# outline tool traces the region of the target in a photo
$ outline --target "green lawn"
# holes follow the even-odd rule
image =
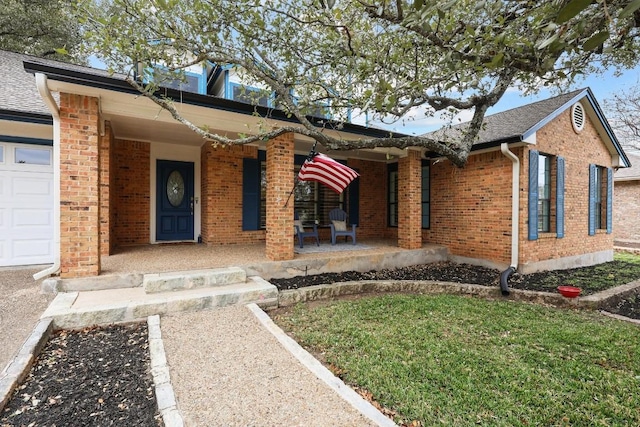
[[[381,405],[398,413],[395,422],[426,426],[436,425],[539,426],[640,426],[640,327],[605,317],[593,312],[579,312],[506,301],[491,301],[461,296],[383,295],[313,306],[299,305],[289,312],[276,316],[274,320],[301,344],[329,364],[348,384],[368,390]]]

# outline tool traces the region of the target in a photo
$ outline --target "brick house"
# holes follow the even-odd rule
[[[628,168],[618,170],[614,175],[615,201],[614,210],[614,242],[616,246],[640,249],[640,156],[629,154],[628,156],[632,166]]]
[[[294,259],[293,211],[300,213],[303,220],[327,223],[326,212],[338,205],[348,212],[351,222],[358,223],[358,239],[376,238],[395,239],[400,248],[413,249],[428,243],[446,246],[453,260],[504,268],[511,266],[523,272],[605,262],[613,257],[613,238],[611,232],[613,169],[629,164],[590,90],[586,88],[489,117],[464,169],[419,148],[358,150],[347,152],[324,152],[357,170],[361,176],[340,196],[310,182],[296,188],[295,202],[285,205],[297,171],[314,141],[290,134],[258,144],[216,148],[173,120],[168,113],[134,91],[122,78],[99,70],[27,57],[18,72],[32,74],[52,117],[53,165],[59,158],[59,194],[54,194],[54,223],[59,224],[59,264],[49,270],[59,270],[62,277],[80,277],[100,274],[101,258],[120,246],[185,241],[216,245],[265,242],[266,257],[273,260]],[[275,121],[290,120],[269,105],[254,107],[243,102],[228,70],[204,67],[193,71],[185,85],[193,83],[193,88],[167,89],[167,94],[176,100],[182,113],[195,123],[232,134],[245,133],[260,124],[254,110]],[[386,135],[383,131],[348,123],[339,130],[327,130],[348,138]]]

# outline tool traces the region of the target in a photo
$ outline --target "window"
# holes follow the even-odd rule
[[[294,203],[294,209],[303,223],[310,224],[316,221],[321,225],[328,223],[328,215],[331,210],[338,207],[348,212],[349,222],[353,224],[359,224],[359,180],[355,179],[343,193],[339,194],[319,183],[308,181],[301,181],[296,185],[290,201]],[[265,152],[261,150],[257,159],[245,158],[243,162],[243,230],[257,230],[266,228],[266,195],[267,186]],[[295,161],[295,174],[297,174],[306,157],[297,155]]]
[[[613,173],[612,169],[591,164],[589,171],[589,216],[588,220],[589,228],[589,235],[594,235],[597,229],[605,229],[608,234],[612,232],[612,201]]]
[[[422,228],[426,229],[430,228],[430,168],[428,163],[422,165],[422,181],[421,190],[422,194],[421,198],[422,202]]]
[[[397,163],[393,164],[389,164],[388,167],[388,225],[394,227],[398,227],[398,167]]]
[[[15,155],[15,163],[20,164],[45,165],[51,165],[51,151],[47,149],[43,150],[44,149],[20,148],[16,148],[14,153]]]
[[[231,99],[237,101],[246,103],[254,105],[259,105],[265,107],[271,107],[271,96],[264,91],[259,89],[241,85],[236,83],[231,83]]]
[[[0,163],[4,163],[4,146],[0,145]]]
[[[551,228],[550,224],[551,222],[551,157],[541,154],[539,156],[538,181],[538,231],[543,232],[550,232]]]
[[[529,150],[529,172],[528,217],[529,240],[537,240],[540,233],[549,233],[555,231],[557,239],[564,237],[564,222],[565,162],[563,157],[541,154],[536,150]]]
[[[162,87],[177,89],[186,92],[205,94],[204,85],[204,76],[201,74],[197,74],[189,72],[185,72],[183,79],[164,80],[160,83]]]

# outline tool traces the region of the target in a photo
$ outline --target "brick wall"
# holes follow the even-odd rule
[[[357,238],[376,238],[384,237],[387,223],[387,194],[386,190],[387,180],[387,173],[385,163],[367,161],[356,159],[348,159],[348,166],[357,170],[360,175],[359,181],[359,222],[357,230]]]
[[[61,167],[60,200],[61,266],[60,275],[64,278],[98,275],[100,271],[100,211],[99,150],[98,125],[99,115],[97,98],[60,93],[60,116],[61,138],[60,145]]]
[[[285,204],[294,180],[294,143],[292,134],[286,134],[267,142],[266,159],[267,198],[266,205],[266,255],[268,259],[275,261],[293,259],[293,231],[294,203]]]
[[[407,150],[407,156],[399,159],[398,170],[398,246],[407,249],[417,249],[422,246],[421,225],[422,221],[421,208],[422,210],[421,199],[421,152],[416,150]]]
[[[202,235],[203,243],[217,244],[255,243],[265,240],[265,230],[247,231],[242,231],[242,194],[243,158],[257,158],[258,151],[257,147],[249,146],[219,147],[215,148],[210,144],[204,144],[202,148],[201,160],[202,182]]]
[[[150,243],[150,196],[149,192],[150,186],[150,144],[146,142],[119,140],[115,140],[112,149],[115,165],[112,169],[115,174],[112,200],[115,208],[114,217],[113,238],[118,246],[146,244]]]
[[[474,155],[470,156],[464,168],[459,168],[448,161],[437,162],[430,167],[431,194],[430,229],[423,229],[423,241],[447,246],[452,255],[471,258],[487,260],[497,263],[508,263],[510,259],[511,219],[511,162],[498,151]]]
[[[524,160],[521,156],[522,168],[520,183],[521,189],[520,231],[521,235],[520,260],[522,264],[533,263],[544,260],[570,257],[613,249],[613,234],[606,234],[606,230],[597,230],[594,236],[588,236],[588,208],[589,164],[593,163],[605,167],[612,167],[611,154],[604,145],[591,121],[587,120],[583,130],[578,135],[571,126],[570,111],[569,109],[538,131],[536,149],[541,153],[557,156],[561,154],[565,159],[565,238],[557,238],[555,233],[541,233],[538,240],[531,241],[527,239],[528,228],[527,223],[528,153],[531,148],[524,149]]]
[[[113,134],[109,121],[104,124],[104,135],[99,137],[99,154],[100,172],[99,176],[100,184],[100,237],[101,241],[100,246],[101,255],[108,255],[112,252],[115,242],[111,239],[114,229],[114,217],[115,209],[112,209],[112,194],[110,190],[114,182],[115,174],[111,174],[111,168],[113,164],[113,156],[111,156],[111,148],[113,144]]]
[[[614,236],[615,240],[628,240],[640,245],[640,180],[633,180],[631,181],[615,181],[615,189],[613,227]]]
[[[595,236],[588,236],[588,191],[589,163],[607,167],[611,166],[611,157],[591,122],[587,122],[581,134],[576,134],[571,126],[569,109],[537,132],[537,145],[510,149],[518,156],[521,166],[519,185],[520,189],[519,234],[519,264],[530,264],[542,261],[599,252],[613,248],[612,236],[599,229]],[[498,264],[509,264],[511,255],[511,162],[499,151],[471,155],[464,168],[457,168],[447,161],[441,161],[431,165],[431,221],[429,230],[423,230],[423,241],[448,246],[451,255],[491,261]],[[552,233],[541,233],[538,240],[528,241],[528,165],[530,149],[536,149],[541,153],[565,157],[565,238],[556,238],[554,221]],[[555,203],[553,203],[552,215],[555,216]],[[552,189],[555,185],[555,177],[552,181]]]

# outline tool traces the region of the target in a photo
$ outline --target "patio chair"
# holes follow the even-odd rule
[[[317,246],[319,246],[319,237],[317,228],[317,224],[313,224],[313,231],[306,231],[301,221],[296,213],[294,217],[294,235],[297,235],[300,248],[303,248],[303,242],[305,238],[312,237],[316,239]]]
[[[340,236],[345,236],[345,242],[347,241],[349,236],[352,238],[352,244],[355,245],[356,243],[356,228],[357,224],[351,224],[351,229],[348,229],[347,224],[347,213],[339,208],[335,208],[329,212],[330,225],[331,231],[331,244],[334,245],[336,244],[336,238]]]

